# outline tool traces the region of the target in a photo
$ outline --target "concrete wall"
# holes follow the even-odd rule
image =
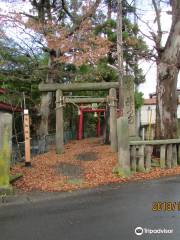
[[[141,108],[140,113],[140,117],[141,125],[145,125],[149,124],[150,114],[152,111],[152,122],[150,123],[155,124],[156,116],[156,105],[143,105]]]

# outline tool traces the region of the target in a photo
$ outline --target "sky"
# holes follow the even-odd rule
[[[136,0],[137,2],[137,13],[139,17],[140,15],[140,19],[136,19],[140,27],[141,31],[147,35],[149,35],[149,29],[148,29],[146,24],[142,23],[144,22],[148,22],[148,25],[152,27],[153,30],[156,30],[156,22],[154,22],[155,16],[154,11],[152,7],[151,0]],[[156,90],[156,64],[152,62],[143,61],[138,62],[142,68],[145,75],[146,80],[145,83],[141,84],[139,88],[139,91],[143,92],[144,96],[144,98],[148,98],[150,93],[154,93]],[[11,4],[15,1],[11,0],[7,1],[0,0],[0,8],[4,11],[13,11],[20,9],[22,12],[27,9],[28,2],[22,3],[23,2],[16,4],[17,5]],[[163,10],[161,16],[161,20],[162,28],[165,33],[163,36],[163,43],[165,44],[171,24],[171,16],[166,13],[166,11],[170,9],[166,6],[163,6]],[[153,42],[151,41],[147,38],[145,38],[145,40],[150,48],[153,47]],[[9,32],[10,36],[14,34],[13,32]],[[180,81],[178,81],[178,89],[180,86]]]

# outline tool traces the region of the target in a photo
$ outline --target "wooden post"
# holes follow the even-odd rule
[[[133,172],[136,172],[136,163],[137,165],[136,160],[137,160],[136,153],[136,146],[131,146],[130,149],[130,155],[131,169]]]
[[[170,168],[172,167],[172,144],[168,144],[170,145],[167,145],[167,167]]]
[[[25,109],[24,112],[24,134],[25,150],[25,166],[31,166],[31,162],[30,149],[30,132],[29,117],[29,113],[27,109]]]
[[[139,145],[138,156],[138,165],[137,170],[141,172],[144,172],[145,171],[144,156],[144,147],[142,144],[140,147]]]
[[[117,107],[117,101],[116,90],[115,88],[111,88],[109,92],[110,104],[110,137],[111,147],[112,151],[116,152],[118,151],[117,138],[117,119],[116,115]]]
[[[153,146],[149,146],[151,145],[147,146],[145,150],[147,151],[145,151],[146,153],[146,157],[145,155],[146,163],[146,165],[145,163],[146,167],[146,169],[148,172],[151,168],[151,161],[153,149]]]
[[[175,143],[172,148],[173,148],[172,151],[172,167],[176,167],[177,165],[177,146]]]
[[[160,148],[160,166],[161,168],[165,168],[166,154],[166,145],[161,145]]]
[[[59,88],[56,92],[56,153],[59,154],[64,152],[64,135],[63,118],[63,93]]]

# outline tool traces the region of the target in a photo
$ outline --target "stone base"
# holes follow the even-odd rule
[[[148,171],[149,170],[145,171],[147,170],[143,167],[137,167],[137,172],[140,172],[147,173]]]
[[[13,194],[13,189],[11,185],[7,185],[9,186],[0,186],[0,196],[3,195],[9,195]]]
[[[130,170],[121,168],[120,167],[116,167],[113,169],[113,173],[117,175],[119,177],[128,177],[132,175],[133,174]]]

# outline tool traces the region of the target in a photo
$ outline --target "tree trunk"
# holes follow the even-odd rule
[[[159,57],[157,61],[157,100],[156,123],[156,138],[161,139],[168,139],[177,137],[177,89],[176,91],[177,85],[177,80],[179,71],[180,63],[180,0],[172,0],[172,23],[170,32],[165,46],[162,52],[158,51]]]
[[[39,132],[38,132],[40,136],[44,136],[48,134],[49,117],[50,115],[50,106],[52,102],[53,97],[53,93],[51,92],[43,92],[41,96],[41,100],[40,109],[41,120],[40,125]],[[54,83],[55,81],[54,68],[55,56],[55,52],[53,52],[53,55],[50,55],[48,65],[48,71],[46,81],[46,83]]]
[[[48,133],[49,118],[50,110],[50,106],[52,99],[52,93],[44,92],[46,93],[42,93],[41,98],[40,112],[41,118],[40,126],[38,134],[41,136],[47,135]]]
[[[167,139],[176,138],[177,136],[177,93],[176,95],[177,81],[178,71],[177,67],[172,67],[167,64],[162,62],[162,63],[158,64],[157,69],[158,74],[157,85],[157,106],[156,117],[157,121],[156,128],[156,138],[159,139]]]

